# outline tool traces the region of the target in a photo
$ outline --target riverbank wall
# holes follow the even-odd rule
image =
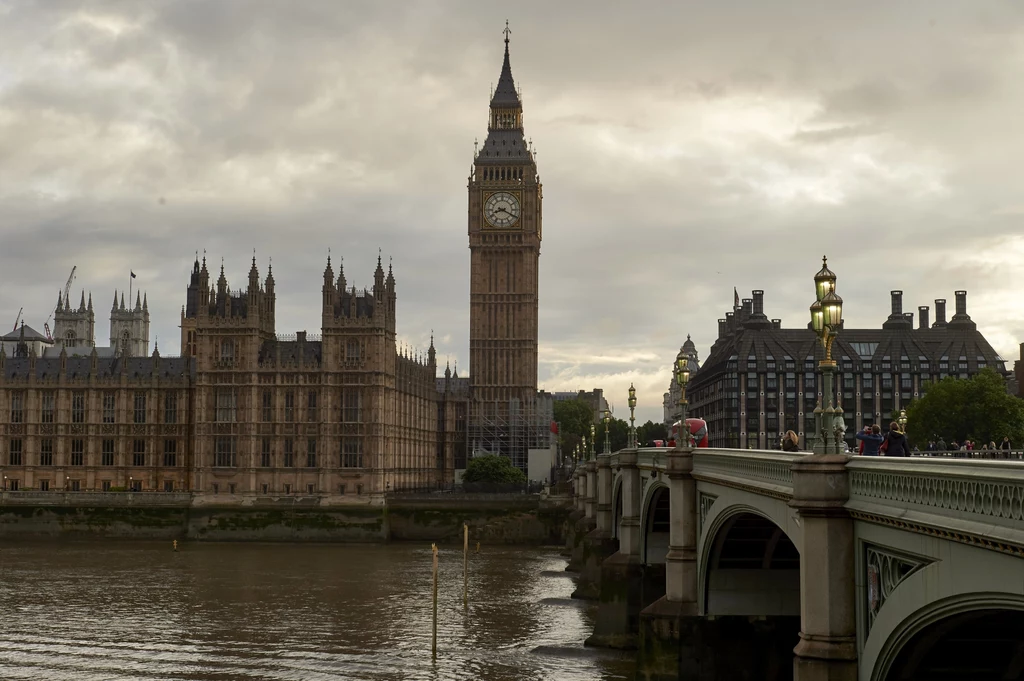
[[[4,492],[0,497],[0,537],[34,537],[72,535],[131,538],[224,541],[319,541],[364,542],[401,541],[462,542],[463,522],[469,526],[471,541],[489,544],[543,545],[564,542],[562,531],[568,511],[563,499],[536,495],[514,494],[424,494],[355,499],[328,496],[208,495],[177,493]]]

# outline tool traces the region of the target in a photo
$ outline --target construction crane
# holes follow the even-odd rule
[[[23,306],[22,308],[20,308],[14,324],[14,331],[17,331],[18,325],[20,321],[23,310]]]
[[[70,294],[70,288],[73,282],[76,273],[77,265],[72,268],[70,275],[64,288],[62,300],[67,304],[67,301]],[[53,341],[53,340],[48,322],[53,318],[56,308],[50,314],[44,325],[44,329],[48,340]]]

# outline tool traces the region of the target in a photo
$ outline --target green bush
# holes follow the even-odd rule
[[[513,466],[508,458],[500,455],[483,455],[472,458],[468,464],[463,479],[465,483],[506,483],[521,484],[526,482],[526,476],[521,470]]]

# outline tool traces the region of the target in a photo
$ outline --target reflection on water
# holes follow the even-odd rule
[[[322,679],[485,679],[493,681],[627,679],[632,675],[632,660],[582,648],[582,642],[592,629],[591,609],[568,599],[574,584],[560,573],[566,563],[556,552],[532,549],[492,548],[470,556],[469,609],[462,606],[462,557],[460,547],[442,547],[439,594],[438,661],[430,660],[431,612],[431,553],[427,545],[184,544],[177,554],[166,543],[112,542],[98,539],[90,542],[4,543],[0,548],[0,668],[4,679],[94,680],[129,679],[266,679],[316,681]]]

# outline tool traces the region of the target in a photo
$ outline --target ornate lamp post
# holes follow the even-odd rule
[[[631,448],[637,448],[637,441],[635,425],[635,408],[637,403],[636,396],[636,391],[632,383],[629,389],[628,405],[630,410],[630,422],[629,441],[628,446]]]
[[[611,417],[609,409],[605,409],[603,418],[604,428],[604,447],[603,454],[611,454],[609,431]]]
[[[688,403],[686,399],[686,386],[688,382],[690,373],[688,367],[688,359],[681,349],[677,356],[675,369],[676,379],[680,387],[680,396],[679,400],[680,414],[680,431],[678,435],[677,446],[686,446],[690,444],[690,434],[686,423]]]
[[[902,433],[906,433],[907,418],[905,409],[901,409],[900,414],[897,420],[899,426]]]
[[[816,301],[810,306],[811,324],[824,349],[824,357],[819,363],[819,370],[822,375],[822,394],[824,398],[824,408],[820,401],[815,410],[816,440],[814,446],[814,453],[842,453],[840,442],[845,428],[842,422],[842,407],[833,406],[835,393],[834,386],[834,372],[837,364],[832,358],[832,347],[841,325],[843,300],[835,293],[836,276],[827,266],[827,258],[823,256],[823,267],[815,276]]]
[[[589,452],[589,458],[593,460],[596,455],[596,426],[592,423],[590,425],[590,438],[589,443],[590,447]]]

